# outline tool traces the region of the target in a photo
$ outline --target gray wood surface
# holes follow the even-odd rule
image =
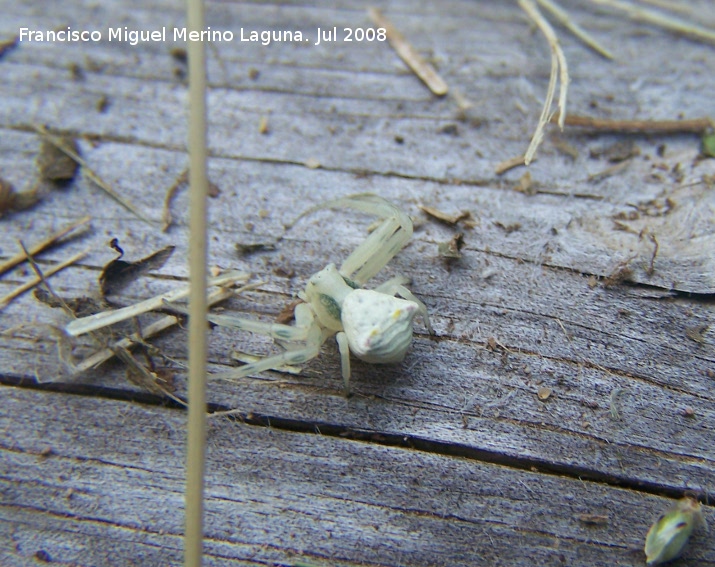
[[[213,420],[207,466],[207,565],[270,565],[643,565],[643,537],[654,519],[687,491],[707,502],[713,489],[715,226],[714,160],[700,160],[698,135],[622,135],[551,129],[531,171],[532,191],[517,191],[523,167],[497,177],[494,166],[525,151],[549,80],[548,46],[513,2],[451,1],[430,4],[404,0],[378,3],[388,17],[473,107],[461,112],[454,97],[434,98],[385,43],[240,43],[238,30],[300,30],[314,41],[315,29],[371,27],[364,5],[348,2],[210,3],[206,21],[215,29],[233,29],[237,38],[209,50],[210,176],[221,192],[211,202],[210,263],[251,272],[263,285],[222,305],[227,312],[271,320],[296,297],[309,276],[330,262],[339,263],[361,242],[372,219],[345,211],[317,212],[289,226],[303,210],[336,196],[369,191],[390,199],[415,217],[414,239],[375,280],[405,273],[430,312],[437,336],[429,337],[420,322],[405,363],[381,367],[353,361],[353,397],[343,397],[337,348],[331,343],[297,374],[266,373],[234,383],[210,381],[209,402],[238,412],[238,420]],[[174,223],[166,233],[160,229],[164,196],[187,166],[184,64],[169,53],[173,43],[106,42],[107,28],[154,29],[183,25],[182,7],[170,2],[3,3],[0,40],[15,36],[20,28],[103,30],[101,43],[20,43],[0,57],[0,175],[22,191],[40,182],[35,162],[40,143],[35,123],[76,136],[89,166],[157,223],[149,226],[101,192],[83,173],[62,189],[40,181],[41,203],[0,218],[0,260],[79,218],[91,214],[91,230],[36,258],[44,270],[87,247],[88,258],[50,279],[62,298],[97,297],[100,268],[117,255],[107,244],[115,236],[131,261],[172,243],[178,249],[164,267],[135,281],[114,299],[123,305],[181,285],[187,273],[187,194],[182,185],[171,204]],[[179,565],[182,547],[184,411],[133,385],[118,362],[75,376],[58,355],[55,329],[69,317],[35,300],[30,292],[0,311],[0,564]],[[713,116],[713,48],[574,2],[562,4],[619,57],[614,63],[600,58],[559,30],[571,71],[570,112],[606,118],[670,119]],[[264,338],[215,327],[211,332],[210,370],[226,371],[232,351],[275,352]],[[155,362],[173,369],[177,395],[184,394],[185,331],[177,328],[152,341],[168,359]],[[590,177],[613,166],[602,153],[619,141],[639,149],[626,168],[599,181]],[[678,565],[715,565],[713,538],[699,532]],[[472,227],[445,225],[419,211],[419,204],[472,215]],[[0,278],[0,297],[33,276],[25,264]],[[447,262],[436,248],[464,231],[463,258]],[[687,2],[702,23],[715,23],[711,2]],[[239,255],[235,244],[275,242],[276,250]],[[85,337],[72,345],[78,360],[93,348]],[[626,268],[628,280],[608,285],[608,277]],[[579,150],[575,158],[558,149],[562,141]],[[594,526],[584,514],[606,518]]]

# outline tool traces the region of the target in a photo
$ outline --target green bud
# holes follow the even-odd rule
[[[658,565],[676,558],[680,555],[695,527],[701,525],[707,528],[701,509],[701,504],[691,497],[685,497],[678,501],[674,507],[666,513],[660,516],[650,529],[646,537],[645,550],[648,565]]]

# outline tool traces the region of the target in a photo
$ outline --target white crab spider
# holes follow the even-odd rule
[[[335,334],[341,357],[342,375],[346,392],[349,393],[350,369],[350,351],[361,360],[372,363],[395,363],[403,360],[412,339],[414,317],[420,313],[429,333],[433,333],[425,305],[404,286],[409,280],[404,277],[394,277],[372,290],[362,289],[363,285],[379,272],[409,241],[413,230],[412,222],[408,215],[386,200],[374,194],[357,194],[324,203],[308,210],[301,217],[320,209],[342,207],[354,209],[381,217],[383,221],[344,262],[338,270],[334,264],[330,264],[310,278],[305,289],[299,296],[304,302],[295,307],[295,325],[267,323],[226,315],[208,315],[208,320],[219,325],[253,332],[269,336],[286,349],[283,353],[267,357],[214,377],[230,380],[286,365],[302,364],[318,356],[323,343]]]

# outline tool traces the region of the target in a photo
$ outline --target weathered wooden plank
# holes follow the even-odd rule
[[[412,450],[220,421],[212,424],[209,436],[206,504],[207,564],[288,565],[301,560],[316,565],[517,565],[536,561],[541,565],[640,565],[642,539],[650,522],[668,503],[666,499],[582,481]],[[81,565],[173,565],[179,563],[182,533],[184,412],[109,400],[3,387],[0,391],[4,412],[0,415],[2,500],[0,520],[4,565],[23,565],[43,551],[54,562]],[[715,546],[705,536],[698,536],[680,565],[715,565]],[[607,517],[601,525],[591,526],[578,519],[582,513]],[[28,415],[22,428],[13,416]]]
[[[490,231],[469,232],[462,262],[449,265],[436,256],[436,242],[449,238],[450,231],[429,222],[418,231],[418,241],[397,258],[390,272],[415,275],[414,290],[428,302],[440,342],[419,339],[403,369],[374,369],[356,364],[355,390],[358,394],[386,399],[380,409],[370,408],[374,431],[453,441],[470,447],[567,467],[581,475],[586,468],[595,474],[675,489],[683,486],[709,491],[713,458],[709,430],[704,426],[712,415],[711,383],[712,350],[687,338],[686,330],[707,324],[711,306],[680,301],[643,299],[627,290],[589,286],[586,277],[491,254],[470,243]],[[330,260],[340,260],[363,238],[359,227],[330,223],[338,229],[336,245],[324,236],[327,214],[302,221],[286,233],[282,225],[296,217],[290,210],[261,220],[259,212],[268,202],[257,197],[244,199],[237,191],[246,218],[267,233],[234,234],[234,217],[241,218],[239,203],[214,208],[214,256],[220,264],[253,271],[271,281],[263,288],[281,295],[260,294],[235,305],[241,310],[276,314],[309,276]],[[279,390],[258,385],[212,385],[212,398],[246,411],[353,428],[365,424],[365,409],[345,403],[337,392],[340,382],[337,358],[333,355],[310,365],[308,380],[291,379],[293,385]],[[9,359],[4,372],[55,381],[58,361],[51,341],[44,343],[45,355],[38,354],[36,343],[8,338],[4,345]],[[257,342],[217,328],[212,332],[212,361],[226,364],[237,342],[250,350]],[[105,242],[117,235],[127,250],[145,250],[143,225],[126,217],[122,227],[100,235]],[[283,235],[276,252],[232,259],[235,240],[271,240]],[[95,289],[96,272],[78,278],[69,274],[58,280],[58,290],[74,297]],[[293,179],[295,190],[307,192],[313,177],[334,177],[329,171],[310,175],[302,167],[273,179],[277,196],[281,184]],[[186,241],[174,239],[175,232],[149,241],[151,248],[175,242],[180,249],[162,272],[181,274]],[[177,284],[163,279],[145,278],[129,297],[147,297]],[[161,345],[172,358],[184,359],[183,333]],[[610,418],[611,396],[620,391],[621,420]],[[382,186],[397,201],[406,197],[402,184],[393,183]],[[32,305],[35,321],[59,317],[43,306]],[[540,384],[552,388],[554,396],[545,406],[536,396]],[[494,337],[511,352],[486,350],[488,337]],[[146,171],[161,159],[162,151],[145,157]],[[29,319],[27,309],[18,304],[7,311],[24,315],[16,323]],[[330,197],[331,188],[313,192],[313,201]],[[453,188],[456,203],[467,197],[467,188]],[[268,165],[256,166],[255,177],[268,176]],[[97,253],[106,261],[115,255],[106,247]],[[365,180],[346,179],[357,192]],[[622,459],[635,461],[623,474]],[[554,196],[533,196],[547,204]],[[694,419],[684,416],[687,407],[695,411]],[[289,206],[277,201],[274,210]],[[496,404],[499,417],[488,410]],[[117,376],[106,382],[117,386]],[[503,193],[492,189],[495,200]],[[218,179],[231,178],[226,171]]]
[[[297,163],[313,158],[329,169],[369,172],[482,185],[492,182],[495,163],[521,152],[533,123],[529,116],[504,110],[503,100],[513,100],[518,107],[539,109],[534,85],[544,81],[545,66],[535,65],[524,83],[525,51],[538,48],[539,36],[524,40],[522,19],[503,6],[490,5],[481,12],[465,15],[478,32],[463,22],[458,34],[454,14],[447,27],[439,18],[429,25],[431,36],[444,38],[440,44],[447,75],[456,87],[469,93],[477,80],[483,89],[476,109],[481,125],[460,124],[456,136],[439,133],[455,119],[456,107],[450,100],[430,101],[428,93],[410,86],[416,79],[405,73],[376,73],[375,61],[385,67],[385,45],[367,44],[349,50],[354,56],[344,64],[338,50],[301,49],[288,65],[260,58],[262,47],[238,42],[221,46],[225,54],[224,68],[237,69],[251,57],[277,72],[263,75],[281,78],[286,83],[237,85],[231,75],[211,90],[212,152],[219,156]],[[619,264],[630,264],[635,281],[692,292],[713,293],[713,236],[712,215],[700,215],[700,211],[713,209],[712,192],[700,185],[677,189],[664,172],[680,168],[678,185],[689,185],[713,173],[712,162],[693,162],[698,150],[691,137],[671,139],[665,157],[657,157],[662,140],[638,139],[642,154],[626,172],[599,184],[583,184],[588,177],[608,167],[604,160],[587,157],[604,143],[575,138],[586,145],[578,159],[553,155],[554,146],[544,148],[544,155],[553,154],[533,167],[537,189],[567,195],[591,195],[609,201],[601,209],[568,216],[548,258],[555,265],[607,276]],[[184,87],[172,77],[174,66],[165,44],[130,45],[117,42],[85,46],[24,43],[3,62],[8,75],[0,117],[6,126],[27,129],[32,121],[47,122],[64,129],[137,144],[182,149],[186,135],[183,121]],[[674,117],[684,112],[698,116],[711,112],[703,52],[690,41],[664,40],[663,34],[636,35],[629,23],[609,19],[609,31],[631,51],[638,50],[638,76],[649,76],[632,89],[634,69],[599,60],[578,46],[567,44],[573,79],[570,109],[587,113],[600,92],[608,104],[606,113],[628,117],[647,108],[646,117]],[[665,96],[661,54],[667,44],[668,58],[692,69],[693,80],[703,81],[702,88]],[[636,223],[628,223],[632,233],[614,230],[611,216],[668,196],[676,204],[673,211],[653,219],[645,212]],[[256,26],[285,26],[306,9],[299,7],[252,12]],[[119,57],[128,67],[115,68],[90,63],[82,81],[72,81],[67,67],[100,53],[103,60]],[[482,75],[461,76],[453,66],[470,47],[483,58]],[[141,10],[129,20],[129,27],[153,28],[166,21],[164,11]],[[655,264],[650,264],[654,243],[638,235],[645,229],[657,238],[659,249]],[[270,115],[271,135],[259,134],[260,117]],[[302,51],[321,58],[322,65],[296,64],[304,59]],[[104,113],[96,110],[101,95],[109,96],[110,106]],[[28,65],[38,54],[45,64],[27,72]],[[495,75],[490,68],[507,61],[509,65]],[[512,248],[521,258],[544,259]],[[406,101],[405,93],[420,92],[415,102]],[[524,61],[508,55],[519,48]],[[226,23],[225,5],[216,20]],[[480,49],[475,40],[500,50]],[[509,189],[516,173],[506,176]],[[241,53],[234,65],[230,53]],[[28,97],[35,109],[28,115]],[[232,13],[244,15],[240,4]],[[370,61],[370,72],[365,72],[364,63]],[[406,141],[396,145],[395,135]]]
[[[211,263],[253,272],[267,283],[226,306],[233,312],[272,319],[303,287],[307,278],[330,261],[340,262],[363,238],[368,219],[341,213],[317,213],[286,229],[300,212],[333,196],[372,190],[394,201],[419,220],[413,241],[382,274],[406,273],[432,313],[437,339],[420,331],[405,363],[393,368],[354,363],[353,398],[344,399],[334,345],[296,376],[274,374],[233,384],[211,382],[210,400],[276,426],[271,432],[248,426],[216,425],[215,488],[210,497],[210,564],[291,564],[304,548],[314,564],[558,564],[593,565],[642,563],[639,547],[648,524],[666,504],[647,494],[713,491],[712,417],[713,318],[715,205],[706,177],[715,174],[714,160],[698,161],[696,136],[596,136],[573,131],[548,139],[532,167],[533,195],[515,191],[522,170],[495,177],[495,163],[524,151],[545,90],[548,70],[547,48],[515,6],[501,2],[423,4],[404,0],[380,5],[421,52],[432,58],[449,84],[475,103],[463,119],[453,99],[434,99],[386,45],[217,44],[210,58],[211,177],[222,193],[211,201]],[[44,407],[37,425],[63,456],[42,459],[11,447],[0,462],[11,497],[30,495],[35,507],[5,506],[2,515],[11,551],[2,564],[27,564],[40,541],[53,542],[48,554],[83,564],[178,563],[181,551],[181,420],[176,411],[3,388],[14,401],[0,412],[4,431],[26,431],[25,415]],[[152,218],[160,220],[165,192],[185,169],[185,85],[167,45],[22,43],[0,60],[0,174],[22,190],[35,185],[38,138],[31,125],[41,122],[81,137],[82,153],[95,170]],[[618,63],[603,62],[566,36],[562,37],[572,73],[570,109],[577,113],[629,118],[695,117],[712,113],[711,48],[577,6],[568,8],[621,55]],[[43,185],[42,204],[0,220],[0,258],[16,253],[18,237],[29,243],[89,212],[94,218],[91,234],[37,258],[44,267],[91,245],[92,253],[80,266],[53,277],[53,286],[64,297],[96,294],[99,268],[116,255],[106,244],[116,236],[132,260],[169,243],[178,250],[157,275],[141,278],[118,298],[131,302],[179,285],[186,272],[186,195],[180,189],[172,205],[175,223],[167,234],[136,219],[81,176],[59,192]],[[67,317],[25,296],[0,314],[0,364],[3,383],[57,382],[101,397],[136,391],[117,364],[78,377],[66,376],[48,325],[64,325]],[[0,35],[13,36],[20,26],[94,28],[110,25],[149,28],[183,24],[182,8],[170,2],[107,2],[95,7],[37,2],[6,5]],[[207,20],[213,26],[295,29],[370,24],[363,9],[343,1],[313,4],[213,3]],[[476,227],[466,231],[462,260],[446,263],[436,247],[459,231],[423,217],[418,204],[472,213]],[[225,371],[231,349],[259,350],[267,344],[255,336],[212,330],[211,369]],[[588,178],[611,165],[599,151],[625,139],[641,149],[628,168],[600,182]],[[68,437],[53,417],[64,405],[97,421],[91,437]],[[71,465],[94,492],[79,502],[62,498],[70,483],[58,477]],[[139,429],[166,418],[169,443],[143,448]],[[184,332],[178,330],[155,343],[178,363],[185,359]],[[608,276],[627,263],[638,286],[605,286],[588,276]],[[584,531],[572,514],[609,512],[609,526]],[[277,242],[277,251],[238,256],[235,242]],[[475,505],[451,478],[474,480],[478,497],[507,494]],[[23,266],[0,279],[2,296],[32,274]],[[133,430],[131,455],[109,444],[124,430]],[[373,441],[365,444],[305,434],[314,429]],[[580,152],[574,159],[557,150],[558,138],[569,142]],[[692,549],[691,561],[713,561],[711,548]],[[122,486],[123,501],[115,501],[101,482]],[[401,440],[428,453],[376,444]],[[110,463],[98,461],[98,450],[118,451]],[[434,479],[428,488],[412,488],[411,478]],[[104,430],[100,416],[104,406],[115,421]],[[713,5],[694,1],[706,22]],[[539,387],[552,389],[548,400],[538,400]],[[263,116],[268,117],[269,134],[258,132]],[[319,160],[321,170],[304,167],[307,159]]]

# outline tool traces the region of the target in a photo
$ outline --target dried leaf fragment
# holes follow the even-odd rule
[[[72,157],[68,153],[70,152],[79,155],[79,147],[73,137],[65,136],[55,136],[53,141],[44,138],[41,143],[40,150],[36,161],[41,177],[49,181],[56,182],[65,182],[71,180],[75,175],[80,164]]]
[[[470,219],[472,214],[468,211],[463,211],[455,215],[451,215],[432,207],[421,205],[417,205],[421,210],[429,216],[450,225],[454,225],[463,220]]]
[[[705,344],[706,342],[704,335],[709,329],[709,324],[705,324],[686,328],[685,333],[688,338],[699,344]]]
[[[458,259],[462,257],[461,250],[464,244],[463,233],[458,233],[453,238],[446,242],[442,242],[438,244],[438,252],[440,256],[451,259]]]
[[[19,211],[30,207],[36,203],[39,199],[38,194],[36,189],[23,192],[17,192],[12,184],[4,179],[0,177],[0,217],[5,213],[11,211]]]
[[[158,269],[162,267],[175,250],[175,246],[169,245],[135,262],[128,262],[121,260],[121,255],[105,265],[99,277],[100,290],[103,297],[107,295],[115,292],[148,271]],[[115,241],[112,242],[116,245]]]
[[[530,195],[532,195],[536,193],[533,182],[532,176],[530,171],[526,171],[519,179],[519,183],[515,188],[516,191]]]

